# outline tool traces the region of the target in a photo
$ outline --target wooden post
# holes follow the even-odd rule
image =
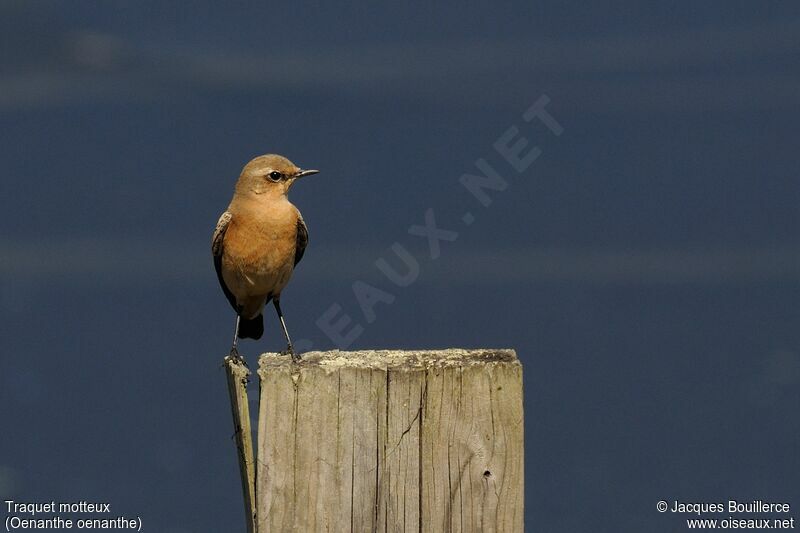
[[[279,354],[262,354],[259,371],[261,382],[256,471],[256,516],[258,532],[312,531],[523,532],[523,429],[522,368],[513,350],[453,350],[405,351],[314,352],[305,354],[298,364]]]
[[[250,372],[241,358],[226,356],[224,361],[234,425],[234,437],[236,444],[243,490],[245,513],[247,533],[256,533],[255,512],[255,470],[253,450],[253,443],[246,386],[249,379]]]

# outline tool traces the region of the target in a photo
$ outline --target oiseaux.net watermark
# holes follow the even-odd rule
[[[551,136],[560,137],[565,129],[548,110],[549,96],[542,94],[519,117],[516,123],[510,125],[491,143],[491,150],[474,161],[474,169],[461,174],[457,181],[466,204],[458,220],[440,222],[433,207],[426,209],[422,216],[422,224],[411,224],[407,230],[407,235],[427,241],[428,254],[416,258],[402,242],[396,241],[389,246],[385,256],[376,258],[373,265],[383,276],[384,282],[377,286],[358,279],[352,283],[352,294],[364,320],[347,314],[339,302],[333,303],[321,313],[315,323],[322,333],[339,349],[347,349],[365,332],[365,324],[373,324],[377,319],[379,305],[390,305],[397,300],[397,292],[414,284],[419,277],[422,263],[427,260],[435,261],[442,255],[443,243],[452,243],[458,239],[463,228],[472,226],[480,215],[480,211],[489,207],[497,194],[507,190],[513,178],[526,172],[542,154],[541,145],[535,141]],[[307,339],[299,339],[294,346],[301,352],[313,349],[313,342]]]
[[[795,529],[795,518],[789,514],[792,506],[786,502],[772,502],[761,500],[739,501],[732,498],[726,501],[686,502],[678,500],[661,500],[657,502],[656,508],[659,513],[680,515],[685,522],[687,529]]]

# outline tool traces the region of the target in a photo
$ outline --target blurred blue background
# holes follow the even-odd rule
[[[515,2],[480,6],[445,1],[430,5],[225,5],[218,3],[4,1],[0,6],[0,110],[3,225],[0,234],[0,499],[108,501],[118,513],[142,516],[146,530],[170,533],[232,531],[242,524],[242,503],[221,359],[228,349],[234,316],[217,284],[210,256],[210,236],[242,166],[255,155],[273,151],[324,173],[294,186],[291,199],[302,211],[311,233],[310,246],[283,298],[289,329],[306,349],[336,347],[315,322],[334,303],[365,329],[350,348],[514,347],[524,364],[526,415],[526,530],[554,532],[676,531],[684,528],[681,517],[655,512],[656,501],[776,500],[800,507],[800,149],[800,4],[708,2],[675,5],[658,3]],[[420,280],[403,290],[391,285],[374,266],[397,241],[420,261]],[[494,141],[512,125],[543,153],[519,175],[492,148]],[[485,208],[458,183],[484,157],[509,181]],[[432,261],[425,240],[407,232],[431,207],[440,227],[460,232]],[[393,304],[377,304],[375,321],[368,324],[350,288],[359,279],[396,295]],[[258,353],[284,347],[278,325],[268,313],[265,338],[241,343],[252,368]],[[564,132],[559,136],[520,115],[543,94]],[[467,210],[476,217],[469,227],[460,220]]]

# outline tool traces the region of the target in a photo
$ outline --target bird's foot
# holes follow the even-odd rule
[[[280,351],[281,355],[289,355],[292,357],[292,361],[297,363],[300,359],[300,355],[295,352],[293,347],[290,343],[287,347],[287,349],[281,352]]]
[[[229,353],[229,357],[230,357],[241,362],[245,362],[243,357],[238,351],[236,347],[232,347]]]

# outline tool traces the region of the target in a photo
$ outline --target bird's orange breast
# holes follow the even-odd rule
[[[222,272],[226,283],[236,297],[264,296],[279,294],[288,281],[293,271],[297,232],[297,211],[288,201],[286,206],[275,206],[271,209],[262,211],[234,213],[225,234],[222,261]]]

